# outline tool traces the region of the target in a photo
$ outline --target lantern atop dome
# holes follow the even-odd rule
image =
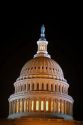
[[[47,51],[47,48],[48,42],[45,37],[45,28],[44,23],[41,27],[41,32],[39,40],[37,41],[38,49],[37,54],[34,55],[34,57],[38,57],[40,56],[43,57],[41,56],[46,57],[50,58],[50,56]]]

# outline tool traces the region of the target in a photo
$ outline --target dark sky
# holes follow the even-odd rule
[[[3,18],[1,18],[1,27],[0,52],[0,118],[6,118],[8,115],[8,98],[14,91],[14,89],[13,84],[18,77],[22,67],[29,59],[33,58],[33,56],[36,52],[37,50],[37,46],[36,42],[39,38],[40,34],[40,28],[42,24],[45,24],[46,30],[46,38],[49,42],[48,47],[48,51],[52,58],[58,62],[62,68],[64,73],[64,75],[68,82],[70,86],[69,90],[69,94],[74,98],[74,118],[77,120],[83,120],[83,96],[83,70],[82,72],[83,64],[83,60],[82,49],[83,51],[82,42],[82,33],[81,29],[82,25],[81,16],[81,12],[80,14],[78,10],[73,11],[68,10],[64,11],[58,12],[56,12],[52,15],[48,13],[49,14],[43,15],[43,14],[31,16],[25,14],[26,18],[23,17],[23,14],[19,16],[19,13],[15,14],[8,11],[4,13]]]

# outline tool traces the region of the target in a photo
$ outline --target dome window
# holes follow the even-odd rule
[[[37,83],[37,90],[39,90],[39,83]]]
[[[31,108],[32,112],[34,109],[34,101],[32,101]]]
[[[35,69],[37,68],[35,67],[34,67]]]
[[[48,101],[46,101],[46,111],[48,111]]]
[[[44,69],[43,65],[42,68],[43,69]]]
[[[45,110],[44,109],[44,101],[41,101],[41,111]]]
[[[46,68],[47,70],[47,67]]]
[[[36,110],[39,110],[39,101],[37,99],[36,104]]]

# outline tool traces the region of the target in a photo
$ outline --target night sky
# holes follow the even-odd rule
[[[58,62],[62,69],[63,69],[64,75],[68,82],[70,86],[69,91],[69,96],[70,94],[73,98],[75,102],[74,103],[74,119],[79,120],[83,120],[83,91],[83,60],[82,49],[83,51],[82,42],[83,40],[81,40],[82,36],[81,26],[82,24],[81,18],[81,14],[77,13],[77,11],[74,12],[74,11],[70,13],[69,11],[64,13],[62,12],[61,14],[61,12],[57,14],[57,12],[52,16],[51,14],[45,15],[41,15],[41,13],[38,17],[37,15],[31,17],[31,16],[26,15],[26,19],[20,15],[20,17],[18,17],[18,13],[15,17],[14,13],[9,13],[5,11],[3,18],[1,20],[1,25],[0,52],[0,118],[6,118],[8,115],[8,97],[14,92],[14,88],[13,84],[18,77],[23,66],[27,61],[31,59],[36,52],[37,50],[37,45],[36,43],[40,36],[40,28],[42,24],[44,24],[46,28],[46,38],[49,42],[48,47],[48,51],[52,58],[53,59],[57,62]]]

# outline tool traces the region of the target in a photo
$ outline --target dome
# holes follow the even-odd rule
[[[46,57],[36,57],[32,59],[25,64],[22,69],[20,75],[21,79],[22,77],[33,78],[39,77],[42,78],[40,77],[44,78],[42,77],[46,78],[44,77],[49,78],[53,78],[61,80],[65,81],[64,80],[64,78],[62,70],[58,63],[53,60],[53,59]]]
[[[16,80],[14,84],[15,90],[14,94],[11,95],[8,100],[9,102],[9,114],[8,118],[11,119],[13,119],[23,117],[40,118],[56,118],[69,119],[73,119],[73,108],[73,99],[72,97],[68,95],[68,91],[69,85],[65,79],[64,78],[63,72],[61,68],[57,62],[52,59],[51,58],[47,51],[47,47],[48,41],[46,41],[44,31],[45,33],[45,28],[46,27],[42,26],[41,31],[41,36],[39,40],[37,41],[38,47],[37,53],[34,55],[33,59],[29,60],[23,67],[18,78]]]

